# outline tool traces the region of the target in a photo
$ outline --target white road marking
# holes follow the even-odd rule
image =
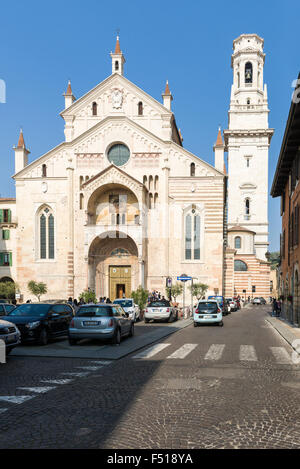
[[[284,347],[270,347],[271,351],[273,354],[277,363],[280,364],[289,364],[293,363],[291,355],[290,355]]]
[[[170,345],[171,344],[157,344],[143,351],[132,357],[133,358],[139,359],[150,358],[164,349]]]
[[[0,396],[0,401],[3,401],[12,403],[17,404],[21,404],[24,402],[29,400],[33,398],[35,396]]]
[[[64,375],[76,377],[85,377],[90,375],[90,373],[88,372],[63,372],[59,374]]]
[[[241,345],[240,347],[240,351],[239,356],[241,361],[258,361],[254,346],[250,345]]]
[[[7,408],[4,408],[0,409],[0,414],[3,413],[9,409]]]
[[[89,363],[97,365],[101,365],[105,366],[110,364],[113,362],[109,361],[89,361]]]
[[[169,356],[168,355],[167,359],[183,359],[190,353],[199,345],[197,344],[185,344]]]
[[[18,389],[30,392],[38,393],[45,393],[52,390],[56,388],[57,387],[19,387]]]
[[[204,360],[219,360],[222,356],[225,346],[225,344],[212,344],[209,349],[205,356]]]
[[[103,366],[78,366],[80,367],[75,367],[77,368],[89,371],[97,371],[99,369],[103,368]]]
[[[55,379],[53,380],[41,380],[41,382],[51,384],[56,384],[60,385],[67,384],[73,381],[72,379],[59,379],[55,380]]]

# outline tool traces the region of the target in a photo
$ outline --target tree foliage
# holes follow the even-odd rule
[[[47,286],[45,283],[41,282],[36,282],[32,280],[30,281],[29,281],[27,285],[28,289],[32,294],[38,298],[38,301],[40,301],[40,297],[45,294],[47,293]]]
[[[1,282],[0,283],[0,298],[4,299],[8,299],[11,300],[15,298],[15,294],[17,289],[18,289],[18,285],[16,283],[9,281],[3,281]]]
[[[97,298],[95,292],[90,290],[85,290],[79,295],[79,299],[81,299],[86,303],[97,303]]]
[[[144,309],[147,303],[149,292],[141,287],[143,286],[139,286],[136,291],[132,291],[131,295],[134,300],[135,304],[137,304],[142,312],[143,308]]]
[[[174,300],[176,303],[176,298],[182,294],[183,290],[183,286],[181,282],[177,282],[176,284],[172,285],[172,287],[166,287],[166,294],[169,299],[170,295]]]
[[[271,265],[271,269],[274,270],[279,266],[280,260],[280,253],[277,251],[273,252],[271,252],[269,256],[269,261]]]
[[[208,285],[201,283],[193,283],[193,285],[189,285],[189,287],[188,287],[191,292],[193,297],[195,297],[199,300],[206,296],[205,295],[208,289]]]

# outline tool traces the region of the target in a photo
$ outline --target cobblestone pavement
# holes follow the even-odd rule
[[[259,306],[238,311],[224,318],[224,327],[213,326],[197,327],[191,326],[123,359],[114,362],[79,359],[28,358],[10,357],[6,365],[0,367],[0,448],[178,448],[300,448],[300,366],[291,359],[292,349],[266,320],[268,306]]]

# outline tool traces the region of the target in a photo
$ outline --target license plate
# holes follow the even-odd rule
[[[204,319],[209,319],[212,317],[209,315],[204,315]]]
[[[161,311],[158,309],[153,309],[154,314],[156,311],[156,313]]]
[[[83,325],[88,326],[95,326],[101,324],[101,322],[97,321],[85,321],[84,320]]]

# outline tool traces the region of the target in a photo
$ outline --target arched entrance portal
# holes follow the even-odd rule
[[[117,232],[111,232],[103,236],[95,238],[90,247],[88,260],[89,272],[88,286],[95,291],[97,298],[102,297],[109,297],[112,301],[117,298],[128,297],[131,295],[131,291],[138,287],[139,277],[138,249],[133,239],[123,233]]]

